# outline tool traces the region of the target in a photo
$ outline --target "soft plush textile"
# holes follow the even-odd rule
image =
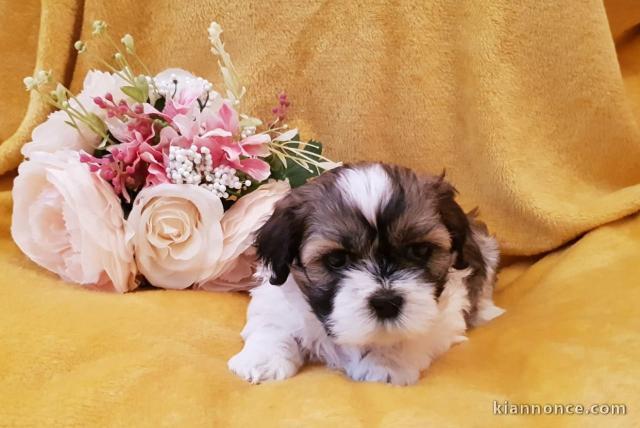
[[[531,0],[375,2],[200,1],[0,1],[0,106],[0,173],[0,255],[0,426],[363,426],[636,426],[640,421],[640,216],[640,40],[637,36],[640,10],[633,0],[560,2]],[[124,295],[100,293],[65,284],[21,255],[9,234],[12,177],[32,128],[47,116],[47,108],[19,88],[21,78],[36,68],[52,69],[55,76],[77,90],[87,70],[97,65],[87,56],[76,57],[70,46],[77,38],[88,39],[92,19],[106,19],[115,37],[131,31],[143,58],[153,71],[177,65],[220,83],[214,57],[208,52],[206,26],[214,18],[223,25],[226,44],[248,89],[247,105],[252,113],[267,115],[278,91],[286,88],[293,105],[294,126],[325,143],[328,155],[337,160],[386,160],[436,174],[445,168],[467,210],[480,205],[482,218],[497,235],[505,258],[495,299],[508,312],[492,323],[471,332],[469,341],[454,348],[427,371],[418,385],[406,388],[356,383],[320,366],[308,367],[290,381],[250,386],[226,371],[226,360],[239,350],[248,296],[190,291],[142,291]],[[627,403],[627,416],[493,416],[493,401],[521,403]]]

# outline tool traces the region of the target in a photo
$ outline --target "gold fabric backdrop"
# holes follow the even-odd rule
[[[640,133],[637,119],[640,112],[640,53],[636,26],[640,19],[640,6],[632,0],[602,1],[361,1],[194,1],[0,0],[0,103],[0,168],[2,185],[0,231],[0,425],[71,425],[298,426],[423,426],[498,425],[507,422],[492,415],[492,400],[547,402],[626,402],[632,410],[639,408],[640,332],[631,325],[639,319],[640,233]],[[251,388],[226,371],[226,360],[238,350],[247,296],[186,292],[142,292],[123,296],[92,293],[64,284],[26,259],[9,237],[11,181],[32,128],[46,117],[47,108],[23,91],[21,79],[35,68],[52,69],[56,77],[78,89],[87,70],[98,65],[85,56],[77,57],[71,46],[76,39],[89,39],[91,20],[106,19],[114,35],[132,32],[141,56],[153,71],[176,65],[220,83],[214,56],[209,51],[206,28],[213,19],[222,24],[227,47],[248,89],[247,107],[267,117],[277,91],[286,89],[293,104],[292,115],[305,136],[322,140],[330,157],[344,161],[385,160],[435,174],[445,168],[467,210],[479,205],[482,217],[497,235],[504,253],[513,262],[501,273],[497,301],[509,311],[492,324],[472,332],[470,341],[453,349],[427,372],[419,386],[404,389],[356,384],[317,366],[290,381]],[[602,419],[575,416],[552,419],[567,426],[585,426]],[[633,425],[633,414],[608,420],[614,426]],[[511,423],[536,424],[541,419],[520,417]]]

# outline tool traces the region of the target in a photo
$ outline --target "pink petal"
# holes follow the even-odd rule
[[[219,138],[207,138],[195,137],[192,143],[198,147],[207,147],[211,154],[215,166],[225,154],[222,148],[225,144],[223,139]]]
[[[177,115],[172,119],[179,132],[183,137],[190,139],[198,134],[198,124],[193,120],[189,117],[185,115]]]
[[[159,145],[153,146],[145,142],[146,143],[141,144],[139,150],[140,158],[149,163],[153,163],[162,162],[163,154],[162,150],[164,147]]]
[[[222,120],[224,124],[224,129],[231,132],[235,132],[238,127],[238,117],[237,112],[233,109],[225,101],[220,108],[219,113]]]
[[[164,165],[160,164],[150,164],[148,168],[148,174],[146,178],[145,186],[152,186],[164,183],[168,183],[170,181],[166,174]]]
[[[217,115],[205,115],[205,121],[207,129],[211,130],[216,129],[221,129],[229,132],[233,134],[237,132],[239,124],[238,121],[238,113],[226,102],[224,102],[218,111]]]
[[[212,137],[231,137],[233,134],[230,132],[220,128],[216,128],[216,129],[207,132],[201,135],[201,137],[205,138]]]
[[[266,157],[270,155],[270,151],[266,143],[270,142],[270,137],[266,134],[260,134],[246,138],[240,142],[243,151],[243,155],[247,156],[251,156]]]
[[[270,135],[266,134],[258,134],[247,137],[240,142],[244,145],[254,145],[267,143],[271,141]]]
[[[177,115],[189,115],[193,108],[193,102],[198,98],[194,98],[191,100],[177,102],[173,99],[168,99],[163,109],[163,112],[166,117],[173,118]]]
[[[267,179],[270,175],[270,167],[268,163],[260,159],[243,159],[236,163],[236,169],[246,173],[254,179],[258,181],[263,181]]]
[[[148,103],[144,103],[143,105],[142,103],[143,109],[143,113],[147,115],[157,115],[164,118],[169,121],[171,121],[172,116],[170,116],[158,110],[150,104]]]
[[[242,147],[236,142],[232,142],[234,143],[222,145],[221,147],[227,156],[228,159],[234,161],[238,160],[240,156],[243,152]]]

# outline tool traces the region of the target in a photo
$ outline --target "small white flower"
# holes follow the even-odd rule
[[[51,71],[39,70],[35,75],[35,79],[38,86],[41,86],[46,84],[50,82],[51,80]]]
[[[256,127],[254,126],[247,126],[243,128],[242,127],[241,136],[243,138],[247,138],[255,134],[256,130]]]
[[[35,78],[31,76],[30,76],[23,78],[23,82],[27,91],[31,91],[37,88],[37,83]]]
[[[220,36],[223,31],[221,26],[217,22],[213,21],[208,28],[209,39],[210,39],[212,43],[219,40]]]
[[[95,35],[99,35],[105,32],[107,28],[107,25],[105,21],[101,20],[96,20],[92,22],[92,34]]]
[[[52,98],[58,102],[62,102],[66,100],[67,100],[67,93],[66,89],[62,84],[58,83],[55,90],[51,91],[50,95],[51,95]]]
[[[83,53],[86,51],[87,47],[86,43],[80,40],[79,40],[74,43],[74,47],[79,54]]]
[[[229,189],[241,190],[244,184],[251,183],[249,180],[241,181],[237,174],[236,169],[223,165],[213,168],[213,162],[210,150],[205,147],[198,147],[193,144],[190,148],[184,149],[179,147],[171,146],[169,150],[169,166],[167,169],[167,176],[172,182],[177,184],[184,183],[198,185],[210,191],[220,198],[229,198]]]
[[[131,35],[127,33],[121,38],[121,42],[129,53],[134,53],[135,51],[134,39]]]

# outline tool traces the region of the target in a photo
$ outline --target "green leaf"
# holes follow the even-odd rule
[[[322,144],[318,141],[313,140],[309,140],[305,146],[304,147],[305,149],[314,153],[318,155],[322,155],[323,148]]]
[[[139,101],[143,103],[148,101],[149,95],[149,88],[148,84],[144,83],[146,84],[140,86],[139,88],[142,93],[142,101]]]
[[[309,146],[316,147],[318,151],[318,154],[322,154],[323,144],[319,141],[311,139],[307,143]]]
[[[288,166],[286,158],[283,154],[279,152],[275,153],[275,154],[282,164],[283,167],[286,168]]]
[[[290,159],[286,159],[286,166],[282,166],[282,170],[276,170],[278,174],[289,179],[290,185],[295,188],[304,184],[310,179],[321,174],[323,172],[303,159],[300,160],[302,164],[307,166],[310,169],[307,169],[298,163]],[[302,142],[296,143],[298,140],[293,140],[286,144],[286,147],[289,147],[299,149],[303,149],[310,153],[309,156],[313,158],[313,155],[321,155],[322,151],[322,144],[316,141],[311,140],[307,142]],[[278,160],[279,165],[283,163]],[[274,177],[274,178],[283,179],[283,178]]]
[[[279,157],[273,154],[266,159],[270,166],[271,178],[279,180],[285,180],[284,170],[285,172],[285,167]]]
[[[89,114],[85,116],[85,119],[92,125],[94,129],[98,131],[99,134],[103,134],[106,133],[107,127],[103,120],[98,116],[94,113],[89,113]]]
[[[306,183],[308,180],[316,175],[306,170],[299,165],[295,165],[297,166],[291,168],[286,174],[286,176],[289,180],[289,182],[292,188],[298,187]]]
[[[124,93],[136,101],[137,101],[142,103],[146,101],[147,97],[143,90],[139,88],[132,86],[125,86],[121,87],[122,92]]]

